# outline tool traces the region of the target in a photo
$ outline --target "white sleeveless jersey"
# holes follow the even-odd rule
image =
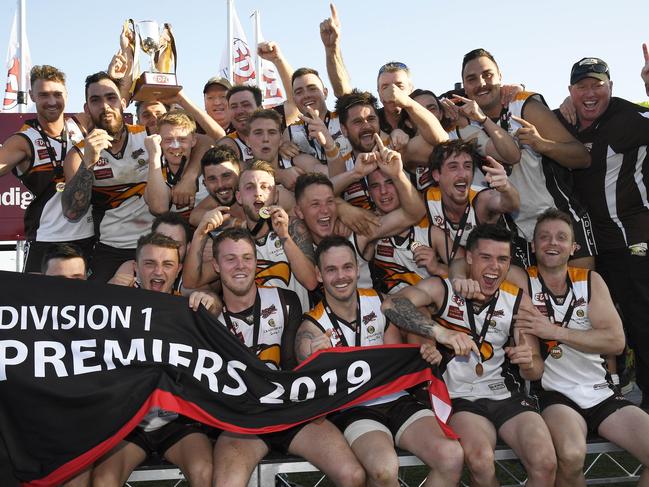
[[[249,348],[270,368],[278,371],[280,367],[282,335],[287,324],[287,316],[286,307],[280,291],[273,287],[258,287],[255,307],[259,306],[258,317],[255,312],[254,319],[249,322],[234,314],[228,313],[228,318],[222,313],[218,316],[218,321],[229,329],[245,346]]]
[[[375,242],[374,264],[378,271],[387,292],[394,293],[410,285],[415,285],[421,280],[431,276],[425,268],[416,265],[411,247],[414,242],[418,242],[424,245],[431,246],[429,235],[430,227],[426,218],[416,226],[410,227],[408,235],[402,242],[400,237],[389,237],[381,239]]]
[[[296,293],[301,303],[303,312],[307,311],[310,307],[309,295],[308,291],[297,279],[292,271],[281,241],[275,232],[271,230],[265,237],[255,240],[257,261],[256,281],[258,286],[272,286],[290,290]]]
[[[385,331],[389,324],[381,310],[382,299],[379,293],[373,289],[364,289],[359,287],[357,291],[357,300],[359,309],[357,327],[360,326],[360,333],[357,340],[356,331],[346,322],[337,317],[334,317],[343,336],[340,335],[334,324],[326,303],[322,301],[311,310],[304,315],[305,319],[313,323],[324,332],[332,329],[331,342],[334,347],[353,346],[368,347],[382,345]],[[407,393],[401,391],[359,404],[366,406],[390,402]]]
[[[555,206],[554,201],[546,186],[546,180],[543,169],[542,155],[536,152],[529,146],[523,144],[521,148],[521,158],[519,163],[513,166],[509,180],[522,196],[518,212],[512,215],[522,237],[531,243],[537,216],[547,209]],[[542,97],[538,94],[527,92],[522,92],[517,94],[514,100],[508,106],[508,118],[511,114],[522,119],[522,112],[525,104],[528,100],[533,99],[545,104]],[[522,126],[512,118],[509,118],[508,131],[512,136]]]
[[[316,141],[308,138],[304,121],[299,121],[287,126],[288,138],[299,147],[300,152],[311,155],[326,165],[327,160],[324,148]],[[352,152],[351,145],[348,140],[342,133],[340,125],[340,121],[336,112],[327,112],[324,121],[332,137],[339,149],[343,157]]]
[[[46,143],[43,139],[41,133],[33,126],[38,122],[34,119],[26,122],[17,133],[28,141],[33,157],[26,171],[22,172],[16,167],[13,171],[34,196],[24,215],[25,234],[27,239],[44,242],[68,242],[92,237],[94,232],[90,207],[78,222],[71,222],[63,216],[61,199],[63,186],[65,179],[62,173],[64,138],[47,136],[48,142],[55,154],[56,162],[51,159]],[[72,118],[66,118],[64,124],[64,135],[67,139],[66,153],[70,151],[74,145],[83,140],[83,134],[80,128]],[[60,163],[60,175],[55,174],[55,167],[56,163]]]
[[[252,160],[254,157],[251,148],[241,139],[236,131],[235,131],[225,136],[233,140],[236,144],[239,150],[240,155],[240,159],[242,162]]]
[[[476,371],[476,367],[480,362],[474,351],[467,357],[454,356],[448,363],[443,375],[451,398],[460,398],[475,400],[484,398],[497,400],[511,397],[512,393],[521,390],[522,384],[515,367],[510,364],[504,350],[513,334],[512,322],[521,300],[522,290],[505,280],[500,287],[491,321],[488,325],[488,330],[481,347],[483,375],[479,376]],[[472,335],[466,308],[467,304],[464,298],[453,293],[450,281],[445,278],[446,294],[445,302],[435,318],[444,327]],[[477,333],[481,332],[490,303],[479,313],[475,314],[475,322]]]
[[[114,155],[102,149],[98,162],[93,166],[94,180],[92,194],[93,216],[100,243],[116,248],[134,249],[140,236],[149,232],[155,217],[151,214],[143,196],[148,176],[148,154],[144,145],[146,134],[145,127],[126,125],[127,139],[125,146],[119,154]],[[76,146],[83,155],[83,141]]]
[[[454,228],[453,224],[447,220],[443,209],[441,188],[437,187],[429,187],[425,194],[425,198],[427,213],[427,217],[430,224],[436,226],[444,231],[453,242],[457,234],[458,228]],[[475,198],[483,188],[472,186],[469,192],[469,198],[470,210],[466,223],[464,232],[460,241],[460,245],[464,247],[468,237],[471,232],[479,223],[475,209]]]
[[[544,390],[559,392],[569,398],[582,408],[590,408],[614,394],[607,381],[604,360],[601,355],[579,351],[567,345],[553,341],[542,340],[541,345],[545,364],[541,385]],[[569,267],[568,274],[573,287],[560,305],[551,297],[555,320],[561,323],[574,295],[576,302],[567,328],[585,331],[592,329],[588,314],[588,305],[590,298],[590,270]],[[531,301],[544,315],[548,316],[544,295],[536,267],[530,267],[528,270]],[[560,357],[554,348],[554,353],[550,353],[551,349],[557,346],[561,349]]]
[[[358,288],[373,288],[373,283],[368,261],[363,257],[359,249],[359,246],[356,239],[356,234],[352,233],[348,238],[348,239],[355,249],[359,271]]]

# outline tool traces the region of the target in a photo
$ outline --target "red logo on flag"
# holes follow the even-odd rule
[[[17,105],[18,83],[18,79],[20,71],[20,63],[18,58],[14,57],[11,67],[8,71],[5,95],[3,103],[3,110],[6,111],[13,109]]]

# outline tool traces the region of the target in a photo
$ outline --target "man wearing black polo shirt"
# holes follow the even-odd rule
[[[640,106],[620,98],[612,97],[612,82],[607,64],[599,58],[583,58],[572,66],[569,90],[576,113],[576,124],[572,125],[562,118],[563,122],[590,151],[592,162],[591,167],[573,171],[574,187],[578,197],[587,205],[592,220],[597,250],[596,269],[606,281],[615,302],[619,305],[630,344],[635,350],[636,364],[636,382],[643,392],[642,407],[649,407],[649,327],[646,322],[649,309],[649,258],[647,254],[649,238],[649,206],[646,183],[649,160],[646,153],[649,142],[649,109]]]

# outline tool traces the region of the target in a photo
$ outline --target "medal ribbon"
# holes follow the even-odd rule
[[[465,300],[467,313],[472,336],[472,337],[478,348],[481,362],[484,360],[481,349],[481,345],[484,341],[491,321],[494,313],[497,300],[498,300],[499,293],[498,291],[492,299],[484,319],[482,327],[478,335],[475,318],[472,300]]]
[[[324,302],[325,310],[333,327],[339,336],[343,346],[350,346],[347,341],[336,316],[332,311],[329,306],[325,297]],[[360,302],[360,298],[357,292],[356,328],[355,331],[355,346],[357,347],[361,346],[361,331]]]

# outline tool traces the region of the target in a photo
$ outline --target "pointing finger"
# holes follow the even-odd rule
[[[458,100],[463,102],[466,103],[470,103],[472,100],[469,99],[458,95],[456,95],[454,93],[453,98],[454,100]]]
[[[338,16],[336,7],[333,2],[331,3],[330,4],[331,16],[335,23],[337,24],[338,22]]]
[[[513,115],[511,115],[511,118],[520,124],[521,126],[526,127],[533,127],[533,125],[524,119]]]
[[[647,44],[643,42],[642,46],[644,58],[645,62],[649,62],[649,48]]]
[[[376,144],[377,148],[381,153],[385,148],[379,134],[375,133],[374,136],[374,137]]]

